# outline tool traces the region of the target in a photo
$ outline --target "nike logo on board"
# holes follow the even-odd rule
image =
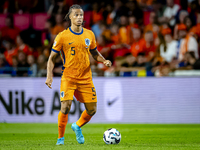
[[[114,104],[118,99],[118,97],[117,97],[111,101],[108,101],[108,106],[110,106]]]
[[[75,42],[71,42],[71,43],[68,44],[70,45]]]

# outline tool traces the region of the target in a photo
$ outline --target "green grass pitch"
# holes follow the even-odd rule
[[[56,146],[57,136],[57,124],[40,124],[36,123],[32,124],[18,124],[0,123],[0,150],[10,150],[14,149],[21,150],[35,150],[37,149],[46,150],[107,150],[113,149],[138,150],[171,150],[175,149],[182,150],[188,150],[192,149],[196,150],[200,149],[200,124],[189,125],[191,124],[180,124],[176,125],[172,124],[159,124],[161,125],[148,124],[88,124],[82,128],[85,139],[85,143],[81,145],[77,143],[74,132],[71,129],[71,124],[67,125],[65,137],[65,146]],[[117,145],[106,145],[103,141],[103,135],[104,131],[111,127],[117,129],[121,132],[122,138],[121,142]]]

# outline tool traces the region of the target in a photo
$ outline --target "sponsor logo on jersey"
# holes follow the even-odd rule
[[[86,38],[85,41],[85,43],[88,47],[90,44],[90,39]]]

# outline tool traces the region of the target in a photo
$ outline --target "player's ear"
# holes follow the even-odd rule
[[[74,11],[74,9],[72,9],[71,13],[69,14],[69,18],[71,21]]]
[[[71,15],[72,13],[69,14],[69,18],[71,21]]]

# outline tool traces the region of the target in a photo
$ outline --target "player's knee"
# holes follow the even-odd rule
[[[87,113],[91,116],[93,116],[96,112],[96,108],[89,110],[87,110]]]
[[[61,106],[61,112],[64,114],[68,114],[70,110],[72,101],[62,101]]]
[[[61,107],[61,112],[65,114],[68,114],[70,110],[71,107],[69,106],[64,106],[66,107]]]

